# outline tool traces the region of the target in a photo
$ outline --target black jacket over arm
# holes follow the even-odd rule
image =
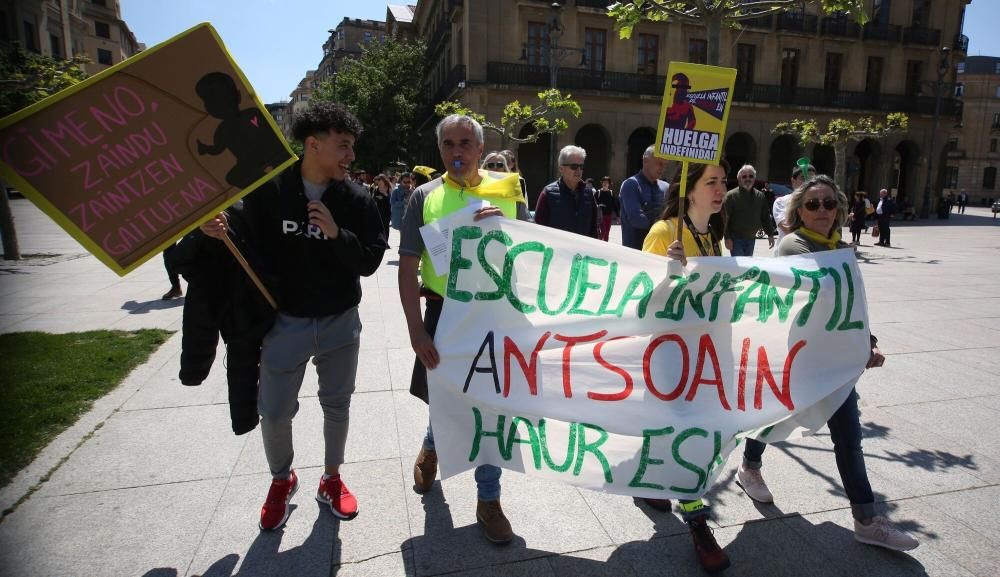
[[[273,323],[275,312],[222,242],[206,236],[196,229],[184,237],[171,256],[172,263],[188,282],[188,291],[184,306],[180,379],[183,385],[200,385],[208,375],[215,358],[220,333],[226,345],[230,414],[234,433],[241,434],[254,430],[258,422],[257,401],[261,341]],[[260,277],[267,279],[266,272],[261,265],[257,248],[253,241],[255,235],[243,209],[242,201],[226,210],[230,227],[230,237]]]

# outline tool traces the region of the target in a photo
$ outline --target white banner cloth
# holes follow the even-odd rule
[[[476,221],[462,214],[451,221],[450,279],[435,342],[442,362],[429,373],[431,420],[443,478],[485,463],[602,491],[643,497],[694,499],[710,488],[727,456],[748,436],[771,442],[818,430],[846,398],[862,372],[870,351],[865,291],[853,251],[849,249],[782,258],[692,258],[686,268],[666,258],[532,224],[498,218]]]

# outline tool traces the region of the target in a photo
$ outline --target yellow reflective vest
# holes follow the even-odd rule
[[[515,173],[497,173],[480,170],[481,181],[476,187],[466,187],[451,178],[448,173],[436,181],[438,186],[428,193],[423,203],[423,224],[427,225],[463,208],[468,205],[471,199],[484,200],[499,208],[507,218],[517,219],[517,202],[525,202],[519,180],[519,175]],[[435,271],[426,248],[421,255],[421,278],[424,285],[442,297],[445,295],[448,271]]]

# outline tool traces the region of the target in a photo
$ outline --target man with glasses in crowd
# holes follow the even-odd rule
[[[593,188],[587,185],[582,178],[586,153],[584,149],[570,144],[561,150],[559,156],[559,179],[548,185],[542,190],[536,203],[535,222],[542,225],[595,238],[600,238],[599,212]]]
[[[642,169],[636,174],[628,178],[622,184],[619,193],[622,245],[641,251],[647,233],[654,222],[658,219],[665,200],[669,183],[660,179],[666,164],[665,160],[654,155],[654,145],[645,149],[642,159]]]
[[[769,249],[775,246],[774,234],[771,225],[771,217],[764,193],[754,187],[757,172],[752,165],[746,164],[737,173],[738,186],[727,193],[724,205],[725,213],[728,219],[725,236],[726,247],[732,256],[753,256],[757,231],[762,228],[768,235]]]

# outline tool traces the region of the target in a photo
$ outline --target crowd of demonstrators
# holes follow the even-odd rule
[[[398,288],[411,343],[416,356],[409,392],[428,403],[427,371],[436,368],[440,360],[433,341],[442,308],[447,279],[447,271],[435,271],[419,231],[420,227],[443,218],[467,205],[469,198],[488,200],[492,206],[481,209],[474,218],[501,217],[529,220],[524,197],[515,180],[511,179],[511,190],[500,191],[488,190],[488,186],[501,180],[498,174],[479,169],[484,143],[482,126],[470,116],[451,115],[438,122],[436,133],[441,160],[446,169],[444,175],[416,189],[411,196],[405,213],[399,250]],[[477,485],[477,521],[483,526],[487,540],[496,543],[509,543],[513,538],[513,532],[500,504],[501,469],[493,465],[479,465],[474,474]],[[422,493],[432,489],[437,470],[437,457],[432,425],[429,421],[424,439],[413,469],[414,489]],[[421,319],[420,296],[425,297],[425,311]]]
[[[641,171],[623,181],[619,196],[622,245],[641,251],[646,235],[662,208],[669,183],[661,179],[667,161],[654,155],[654,146],[650,145],[643,153]]]
[[[558,165],[559,179],[545,186],[540,193],[536,203],[534,218],[535,223],[541,225],[594,238],[600,238],[599,211],[594,191],[583,179],[586,156],[586,151],[581,147],[570,145],[562,148],[558,156]]]
[[[763,192],[755,188],[756,170],[752,165],[747,164],[740,168],[737,174],[738,186],[727,193],[725,201],[726,214],[728,220],[725,235],[725,244],[732,256],[753,256],[757,231],[763,229],[768,236],[769,248],[773,248],[775,244],[773,231],[771,229],[771,219],[770,210]]]
[[[600,238],[605,241],[608,241],[614,217],[619,213],[618,199],[612,188],[612,182],[609,176],[603,176],[600,182],[600,188],[595,192],[598,206],[600,210]]]
[[[387,174],[378,174],[373,179],[373,181],[369,188],[372,197],[379,211],[383,226],[383,231],[386,239],[388,239],[391,219],[391,204],[390,200],[391,188],[391,183]]]
[[[885,247],[891,247],[891,219],[896,210],[896,205],[895,201],[888,193],[887,189],[882,188],[879,192],[879,201],[875,210],[879,232],[879,241],[874,244]]]
[[[360,277],[374,274],[386,250],[389,226],[400,230],[398,293],[415,357],[409,392],[428,403],[427,374],[441,363],[434,339],[446,292],[447,271],[436,271],[418,229],[481,199],[490,203],[473,217],[529,220],[523,177],[514,179],[518,164],[511,150],[484,152],[483,126],[467,115],[449,115],[435,129],[444,174],[422,165],[401,176],[397,186],[388,174],[375,175],[366,191],[367,172],[349,173],[361,125],[341,104],[317,102],[296,118],[293,133],[303,144],[302,160],[184,239],[170,258],[189,281],[189,298],[185,305],[181,381],[186,385],[202,383],[211,366],[220,333],[231,353],[230,398],[233,431],[243,433],[259,425],[272,481],[259,518],[261,530],[276,530],[286,523],[299,480],[293,466],[292,420],[298,409],[298,395],[309,360],[316,366],[324,425],[324,469],[316,496],[337,518],[352,519],[359,511],[358,501],[340,477],[357,370],[361,325],[357,306],[362,298]],[[738,170],[739,187],[726,192],[727,165],[692,164],[686,178],[686,202],[680,202],[680,170],[670,185],[660,178],[666,162],[655,156],[653,145],[644,151],[641,170],[623,182],[617,199],[608,176],[601,177],[599,190],[583,178],[586,150],[568,145],[559,152],[558,179],[543,188],[536,204],[535,223],[607,241],[615,212],[620,213],[623,245],[686,263],[688,257],[721,257],[723,243],[733,256],[752,256],[758,228],[771,233],[771,214],[778,227],[777,257],[843,248],[839,233],[849,209],[854,215],[851,231],[857,245],[866,210],[864,194],[859,192],[851,206],[830,178],[796,166],[792,175],[793,193],[776,199],[771,213],[762,192],[754,188],[756,172],[749,164]],[[857,541],[898,550],[911,550],[919,543],[877,512],[862,453],[857,393],[853,391],[828,421],[837,465],[853,511]],[[489,541],[500,544],[511,542],[515,533],[500,504],[502,469],[493,465],[479,465],[473,474],[477,485],[476,517]],[[709,528],[710,509],[702,499],[681,500],[677,506],[690,531],[699,563],[709,572],[725,569],[731,562]],[[735,479],[751,499],[765,503],[774,499],[761,473],[765,444],[749,438]],[[413,469],[414,491],[433,491],[438,465],[433,426],[429,419]],[[278,302],[276,312],[267,305],[216,238],[232,237],[247,253]],[[896,207],[883,188],[877,210],[883,245],[889,246],[889,220]],[[884,361],[873,335],[867,368],[880,367]],[[670,499],[643,499],[647,506],[663,512],[673,509]]]
[[[852,389],[846,400],[830,418],[828,424],[838,470],[852,510],[856,541],[902,551],[911,550],[919,544],[914,538],[898,528],[877,510],[874,496],[867,474],[862,445],[862,433],[857,391]],[[830,177],[820,175],[810,179],[792,193],[787,209],[786,218],[790,231],[777,250],[777,256],[801,255],[847,247],[840,239],[840,233],[848,211],[848,200]],[[773,502],[773,496],[761,474],[762,457],[766,444],[749,438],[745,441],[743,461],[737,472],[737,481],[752,499],[766,503]],[[885,360],[877,345],[877,339],[871,334],[869,357],[865,368],[881,367]],[[887,192],[883,189],[880,193],[885,199]]]
[[[354,144],[363,127],[344,106],[329,102],[317,102],[295,118],[292,135],[303,144],[302,160],[246,197],[244,211],[254,230],[258,231],[263,271],[268,272],[278,308],[274,323],[262,340],[258,405],[264,450],[272,480],[258,523],[262,530],[275,530],[286,524],[290,500],[300,484],[293,465],[292,421],[299,408],[298,395],[309,360],[315,365],[319,384],[318,399],[323,411],[324,467],[315,498],[340,519],[352,519],[358,512],[358,502],[340,476],[349,425],[350,401],[355,388],[361,328],[358,306],[362,296],[359,276],[371,276],[380,265],[386,246],[381,217],[372,197],[364,187],[347,179],[350,164],[354,159]],[[223,213],[201,226],[202,233],[221,240],[227,233],[228,219]]]
[[[728,166],[723,159],[721,165],[696,164],[690,167],[687,177],[687,189],[681,226],[682,230],[681,241],[677,240],[677,218],[680,213],[680,174],[678,173],[668,191],[666,203],[659,220],[653,225],[644,241],[643,251],[669,257],[687,264],[686,255],[701,256],[721,256],[720,243],[723,239],[726,219],[723,208],[726,191],[726,177],[728,173]],[[721,571],[731,565],[728,556],[718,544],[708,524],[710,510],[701,499],[679,501],[679,507],[683,519],[689,526],[698,560],[705,570],[711,572]],[[672,503],[665,499],[645,499],[646,503],[657,510],[670,511]]]

